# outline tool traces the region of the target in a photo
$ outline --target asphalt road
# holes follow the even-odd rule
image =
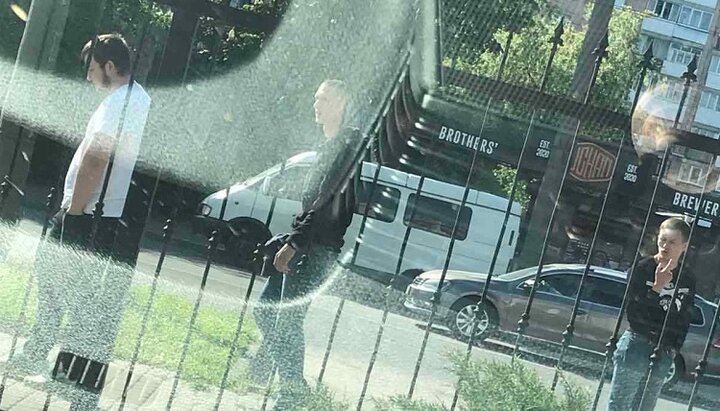
[[[382,311],[355,301],[347,300],[339,323],[324,382],[354,408],[361,391],[382,317]],[[407,395],[425,331],[418,320],[395,314],[389,314],[377,358],[368,389],[368,406],[372,403],[371,398]],[[455,379],[448,369],[447,355],[454,351],[465,351],[465,344],[448,336],[439,327],[430,333],[415,392],[415,397],[450,404],[454,391]],[[316,297],[310,308],[305,325],[307,354],[305,367],[307,379],[317,379],[331,329],[341,299],[332,293],[326,292]],[[184,296],[193,302],[197,296],[206,265],[201,256],[185,251],[180,245],[171,247],[161,271],[161,287]],[[202,304],[239,310],[249,284],[249,274],[228,267],[214,265],[210,267]],[[22,220],[17,229],[13,249],[23,257],[31,259],[42,227],[34,221]],[[139,255],[137,283],[150,282],[160,254],[155,243],[149,248],[144,248]],[[668,399],[662,399],[657,407],[662,410],[684,410],[689,387],[688,383],[681,383],[677,391]],[[490,344],[473,349],[474,358],[484,360],[509,361],[510,357],[503,352],[501,345]],[[720,398],[720,387],[716,385],[702,385],[700,396],[707,409],[718,409],[720,404],[713,402]],[[598,382],[591,371],[580,375],[568,373],[568,377],[594,392]],[[536,359],[529,363],[548,384],[552,379],[554,369]],[[255,285],[251,301],[256,299],[264,281],[260,279]],[[599,409],[604,409],[609,381],[605,386]]]

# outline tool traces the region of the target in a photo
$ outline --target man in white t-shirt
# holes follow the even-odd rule
[[[123,38],[116,34],[105,34],[86,44],[81,53],[82,62],[88,66],[87,79],[99,92],[108,93],[90,119],[83,139],[74,155],[66,176],[60,210],[52,219],[49,240],[42,244],[37,253],[34,273],[38,286],[38,305],[36,322],[21,354],[14,356],[11,365],[28,374],[45,373],[49,370],[48,353],[59,341],[60,326],[67,313],[69,320],[62,343],[63,350],[104,363],[109,360],[137,255],[139,236],[128,236],[121,233],[128,228],[123,219],[132,176],[152,100],[139,84],[131,80],[130,49]],[[93,231],[93,215],[102,215]],[[112,168],[106,185],[106,172],[111,164]],[[106,187],[103,202],[100,195]]]

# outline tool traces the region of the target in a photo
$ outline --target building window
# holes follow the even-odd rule
[[[683,91],[683,84],[680,82],[666,77],[659,80],[661,81],[658,88],[658,93],[659,97],[673,102],[679,102],[681,98]]]
[[[676,21],[680,10],[680,6],[671,2],[662,0],[650,0],[648,4],[648,9],[659,17],[667,20]]]
[[[677,20],[678,24],[688,26],[703,31],[709,31],[710,23],[712,19],[712,13],[700,10],[687,6],[682,6]]]
[[[714,129],[707,128],[705,127],[704,127],[695,126],[691,127],[691,132],[711,138],[716,139],[718,138],[718,130]]]
[[[711,61],[710,67],[709,68],[709,72],[712,73],[716,74],[720,74],[720,56],[716,55],[713,55]]]
[[[678,181],[684,183],[702,187],[704,184],[704,175],[703,168],[686,162],[683,162],[680,166],[677,178]]]
[[[707,32],[709,28],[712,18],[712,13],[684,5],[680,5],[672,2],[661,0],[650,0],[647,8],[660,18],[699,30]]]
[[[702,50],[698,48],[693,47],[684,45],[680,43],[672,42],[668,54],[668,60],[673,62],[678,63],[685,65],[689,64],[695,55],[699,56]]]
[[[700,101],[700,105],[701,107],[716,111],[720,111],[720,107],[718,103],[719,103],[720,97],[717,93],[705,90],[702,94]]]

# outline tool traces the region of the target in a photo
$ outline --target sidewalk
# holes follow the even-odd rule
[[[125,410],[153,410],[165,409],[170,397],[174,376],[172,372],[143,365],[136,365],[128,394]],[[52,395],[49,410],[69,410],[71,405],[67,397],[74,394],[83,395],[80,390],[52,382],[48,383],[46,390],[13,379],[9,379],[0,404],[0,411],[35,411],[42,410],[46,400],[48,390],[67,392],[66,395]],[[128,362],[116,361],[110,364],[105,387],[100,398],[100,410],[115,410],[119,406],[129,366]],[[192,411],[209,410],[213,409],[217,396],[217,389],[202,391],[193,388],[181,382],[174,399],[172,409]],[[260,408],[263,398],[261,394],[246,394],[241,396],[226,390],[220,409],[224,411],[239,410],[256,411]],[[5,333],[0,333],[0,357],[3,361],[7,360],[12,337]],[[20,345],[25,341],[21,340]]]

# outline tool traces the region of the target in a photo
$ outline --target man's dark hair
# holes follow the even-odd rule
[[[91,57],[102,67],[106,65],[108,61],[112,61],[119,74],[123,76],[129,74],[131,67],[131,54],[129,46],[123,37],[119,34],[114,33],[112,34],[103,34],[98,36],[96,42],[90,41],[86,43],[81,52],[80,56],[83,63],[87,66]]]
[[[682,219],[678,217],[672,217],[663,221],[661,225],[660,224],[660,229],[665,229],[676,230],[680,232],[685,242],[689,241],[690,233],[691,229],[687,222]]]

